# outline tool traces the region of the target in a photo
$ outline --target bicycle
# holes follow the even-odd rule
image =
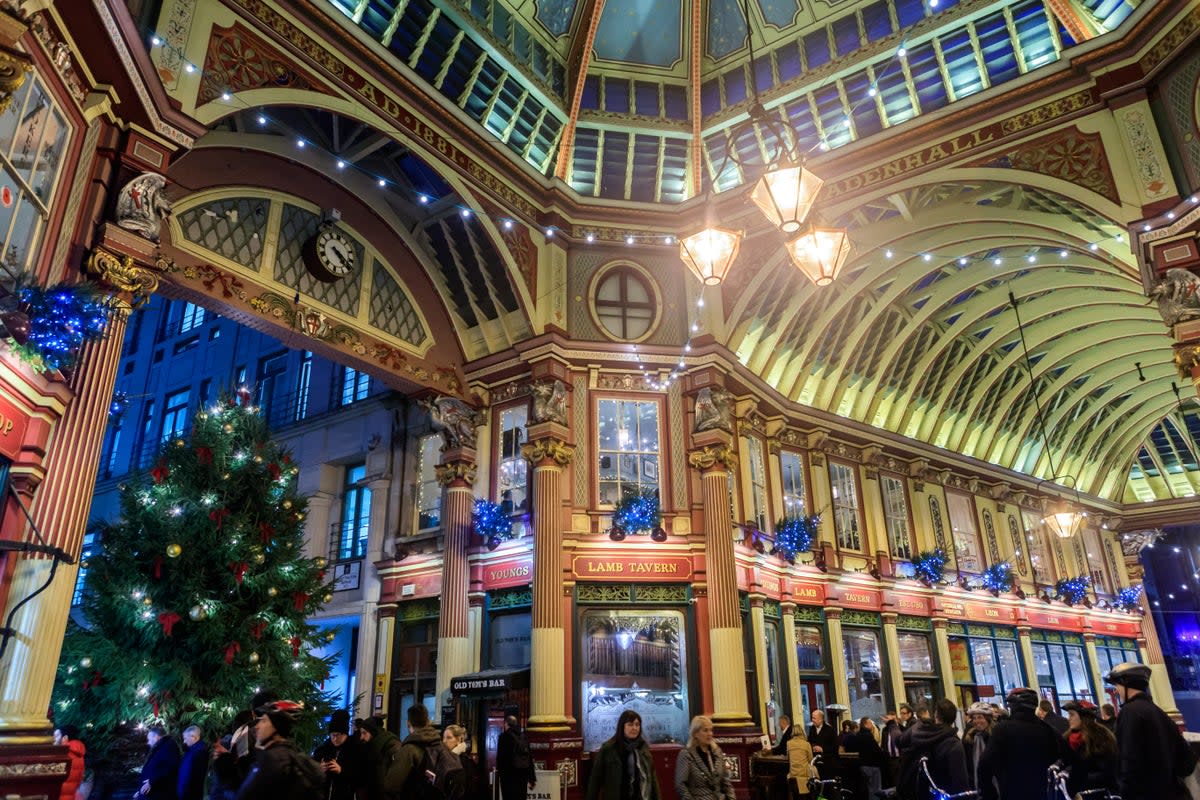
[[[823,779],[816,777],[810,777],[808,785],[810,791],[814,796],[811,800],[845,800],[853,795],[850,791],[842,787],[841,778]],[[814,769],[822,762],[821,754],[815,754],[811,762]],[[826,794],[827,789],[832,793]]]
[[[957,793],[947,793],[937,786],[930,773],[928,767],[929,756],[922,756],[919,762],[919,765],[926,779],[929,783],[932,795],[935,800],[977,800],[981,797],[980,792],[974,790],[969,790]]]
[[[1070,771],[1059,761],[1049,767],[1047,773],[1047,781],[1050,792],[1057,800],[1061,797],[1065,800],[1121,800],[1120,796],[1114,794],[1103,788],[1083,790],[1071,796],[1067,788],[1067,779]]]

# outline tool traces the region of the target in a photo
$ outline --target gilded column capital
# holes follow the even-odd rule
[[[896,625],[898,621],[898,612],[881,612],[881,622],[885,625]]]
[[[135,308],[143,305],[158,288],[160,270],[138,265],[130,255],[118,255],[98,246],[89,253],[84,266],[85,272],[103,285],[120,292],[129,293],[132,297],[132,304]]]
[[[552,462],[560,466],[565,466],[571,462],[577,448],[556,437],[546,437],[524,444],[521,448],[521,455],[534,467]]]
[[[445,488],[457,483],[468,486],[473,485],[477,472],[477,464],[467,461],[454,461],[449,463],[438,465],[434,468],[438,483]]]
[[[707,471],[719,468],[726,469],[735,469],[737,464],[737,457],[735,449],[726,444],[718,444],[703,447],[688,454],[688,461],[691,466],[702,471]]]

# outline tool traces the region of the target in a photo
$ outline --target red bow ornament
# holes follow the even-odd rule
[[[245,573],[248,569],[249,565],[246,561],[240,562],[230,562],[228,566],[229,570],[233,573],[239,586],[242,584]]]
[[[250,626],[250,632],[252,636],[256,641],[261,640],[262,636],[267,624],[265,621],[255,621]]]
[[[293,636],[289,641],[292,647],[293,655],[294,658],[298,658],[300,651],[300,646],[302,642],[301,638],[297,636]]]
[[[266,522],[259,522],[259,528],[260,536],[263,546],[268,546],[276,532],[272,525]]]
[[[236,641],[233,641],[226,647],[225,652],[224,661],[227,665],[231,665],[236,654],[240,653],[241,649],[240,643]]]
[[[171,637],[173,632],[174,625],[181,620],[180,615],[174,612],[163,612],[158,615],[158,621],[162,627],[163,632],[166,637]]]
[[[208,447],[198,447],[196,451],[198,463],[202,465],[212,465],[214,458],[213,450]]]
[[[157,556],[154,561],[153,575],[156,580],[161,579],[162,575],[162,569],[163,559],[161,556]]]
[[[267,464],[267,468],[273,480],[279,481],[282,473],[280,467],[276,463],[272,462]]]
[[[82,687],[85,691],[99,686],[103,681],[103,674],[98,670],[94,671],[92,679],[85,681],[82,685]]]
[[[218,531],[222,529],[224,518],[230,514],[230,511],[226,508],[212,510],[209,514],[210,519],[215,523]]]
[[[170,476],[170,470],[164,461],[160,460],[150,473],[155,483],[156,484],[160,484]]]
[[[305,592],[298,591],[293,593],[292,598],[293,596],[294,607],[296,611],[302,611],[305,605],[311,597],[311,595]]]

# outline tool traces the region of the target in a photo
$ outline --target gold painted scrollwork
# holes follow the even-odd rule
[[[576,448],[559,439],[548,437],[524,444],[521,449],[521,455],[533,466],[548,459],[552,460],[560,466],[566,466],[573,459]]]
[[[1200,364],[1200,345],[1194,344],[1175,345],[1174,361],[1179,375],[1186,380],[1193,380],[1194,371]]]
[[[138,265],[129,255],[119,256],[101,248],[95,248],[89,255],[85,264],[85,272],[106,286],[121,292],[126,292],[132,295],[132,305],[136,308],[146,303],[150,295],[157,290],[159,282],[158,274],[155,270]]]
[[[458,461],[436,466],[435,472],[438,483],[442,486],[448,486],[458,481],[464,482],[468,485],[473,485],[477,472],[477,465],[473,463],[464,461]]]
[[[721,445],[707,446],[689,453],[688,460],[691,466],[700,470],[709,470],[719,466],[729,469],[736,469],[737,461],[736,451],[731,447],[723,444]]]

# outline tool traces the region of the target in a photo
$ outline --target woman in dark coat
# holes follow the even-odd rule
[[[1070,770],[1067,786],[1071,796],[1088,789],[1106,789],[1116,793],[1117,787],[1117,746],[1115,736],[1097,721],[1098,708],[1090,702],[1072,700],[1062,707],[1068,712],[1069,724],[1067,739],[1069,754],[1067,760]]]
[[[636,711],[626,710],[619,716],[614,736],[602,744],[594,759],[586,793],[585,800],[662,800],[651,756],[649,746],[641,735],[642,719]]]
[[[697,716],[692,720],[688,745],[678,754],[675,776],[675,789],[680,800],[736,800],[723,753],[714,741],[712,720],[705,716]]]

